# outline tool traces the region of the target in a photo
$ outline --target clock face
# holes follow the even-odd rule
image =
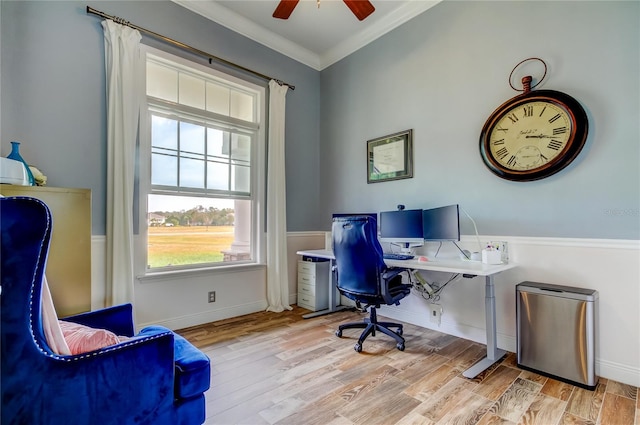
[[[496,123],[489,136],[489,148],[492,156],[502,166],[511,170],[531,170],[542,166],[554,160],[566,148],[572,128],[572,123],[568,112],[558,105],[543,101],[531,101],[507,110]]]
[[[511,180],[534,180],[546,177],[559,171],[571,162],[580,151],[586,139],[587,131],[587,120],[583,108],[573,99],[563,93],[545,90],[518,96],[505,103],[493,113],[486,123],[481,134],[480,147],[482,157],[489,169],[500,177]]]

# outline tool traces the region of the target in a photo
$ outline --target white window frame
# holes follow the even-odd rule
[[[266,106],[267,102],[266,88],[172,54],[141,44],[141,61],[144,65],[140,75],[142,100],[140,110],[139,148],[137,162],[137,205],[138,234],[134,240],[134,266],[136,275],[140,277],[178,273],[199,273],[232,268],[246,268],[264,264],[266,243],[264,230],[265,216],[266,166]],[[151,128],[149,108],[146,92],[146,73],[147,53],[157,56],[210,75],[242,89],[258,93],[258,99],[256,111],[257,125],[256,141],[251,150],[251,194],[248,198],[251,202],[251,233],[250,240],[252,256],[251,260],[197,264],[151,269],[147,268],[148,249],[147,198],[151,191]],[[233,121],[233,118],[225,117],[225,121]],[[187,196],[198,194],[183,193]]]

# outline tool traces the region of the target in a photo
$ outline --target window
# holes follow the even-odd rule
[[[252,263],[259,261],[261,203],[264,184],[264,89],[192,62],[146,47],[146,101],[142,113],[140,156],[140,207],[146,244],[144,263],[148,271],[197,268],[221,265]]]

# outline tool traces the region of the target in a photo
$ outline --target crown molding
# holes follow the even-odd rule
[[[322,54],[315,53],[283,37],[212,1],[184,0],[171,0],[175,3],[252,40],[276,51],[314,69],[320,71],[351,54],[404,23],[434,6],[443,0],[412,0],[392,12],[382,20],[375,23],[326,52]]]
[[[431,8],[444,0],[412,0],[388,14],[383,20],[379,21],[362,31],[349,38],[320,56],[320,70],[324,69],[372,42],[387,33]]]
[[[320,71],[320,59],[318,55],[289,40],[262,27],[242,16],[212,1],[184,0],[170,0],[173,2],[229,29],[295,60],[315,69]]]

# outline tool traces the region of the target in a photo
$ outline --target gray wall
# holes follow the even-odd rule
[[[640,239],[640,171],[639,2],[474,2],[446,1],[320,73],[313,70],[169,2],[2,2],[1,8],[1,156],[8,155],[10,140],[20,140],[23,156],[47,175],[51,186],[91,188],[93,192],[93,234],[105,234],[106,140],[103,41],[100,19],[84,12],[87,5],[296,85],[287,95],[287,175],[288,231],[329,230],[331,212],[392,210],[398,204],[426,208],[457,202],[477,221],[480,233],[499,235],[631,239]],[[550,69],[542,88],[564,91],[580,101],[589,115],[590,133],[585,148],[572,165],[554,176],[537,182],[517,183],[498,179],[485,168],[478,153],[478,139],[483,123],[496,107],[516,94],[508,85],[508,74],[518,61],[533,56],[544,58]],[[366,180],[366,140],[410,128],[414,129],[415,178],[367,185]],[[472,225],[463,218],[462,233],[472,234]]]
[[[329,229],[330,213],[393,209],[401,203],[410,208],[429,208],[458,202],[477,222],[479,233],[487,235],[631,239],[640,239],[640,106],[640,2],[479,2],[445,1],[322,72],[321,79],[321,186],[324,229]],[[517,93],[509,87],[508,75],[516,64],[527,57],[541,57],[548,65],[548,75],[541,88],[566,92],[578,100],[587,112],[590,126],[587,144],[574,162],[558,174],[536,182],[510,182],[492,175],[479,157],[479,132],[492,111]],[[366,184],[366,140],[414,128],[415,173],[413,179]],[[463,215],[461,222],[463,234],[473,234],[473,227]]]
[[[318,207],[320,75],[317,71],[290,59],[168,1],[90,2],[42,2],[30,1],[12,2],[2,1],[0,5],[2,50],[1,65],[1,156],[9,155],[11,139],[20,141],[22,155],[30,164],[38,167],[49,177],[49,186],[91,188],[93,197],[93,235],[105,235],[106,159],[105,77],[102,28],[99,17],[85,13],[87,5],[106,13],[124,18],[137,25],[198,48],[204,51],[295,85],[296,89],[287,93],[286,151],[288,179],[288,224],[290,231],[314,228]],[[157,42],[144,37],[144,42],[158,46]],[[170,49],[175,54],[186,54]]]

